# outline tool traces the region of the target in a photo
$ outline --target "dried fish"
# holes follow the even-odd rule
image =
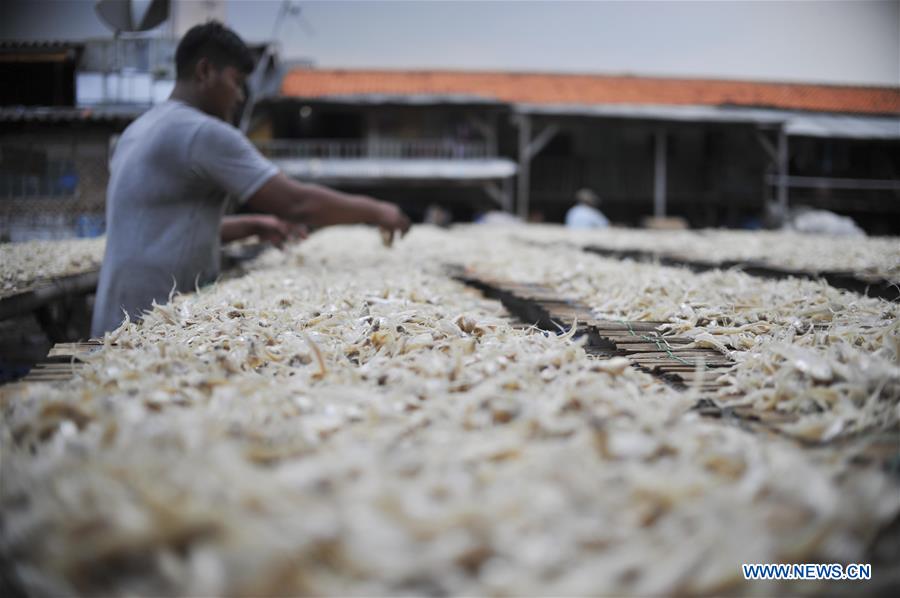
[[[101,263],[105,246],[105,237],[94,239],[76,239],[56,241],[39,240],[24,242],[0,244],[0,297],[21,292],[41,283],[52,279],[81,273],[99,268]]]
[[[0,541],[25,592],[40,595],[396,595],[400,594],[525,595],[770,593],[771,587],[745,584],[739,575],[742,562],[859,561],[872,534],[900,511],[897,482],[878,469],[853,466],[838,449],[811,451],[783,437],[758,435],[696,414],[685,396],[618,359],[596,360],[573,337],[513,325],[502,306],[449,279],[441,268],[446,256],[520,282],[543,282],[616,318],[661,318],[701,342],[723,343],[740,363],[730,376],[741,386],[782,408],[802,399],[829,424],[812,435],[833,434],[832,423],[869,430],[871,423],[856,416],[887,417],[868,402],[891,404],[898,332],[883,320],[894,315],[889,305],[827,292],[823,301],[795,284],[752,285],[736,272],[700,278],[679,270],[619,263],[562,249],[524,249],[505,232],[465,228],[449,232],[420,226],[389,250],[366,228],[324,229],[302,244],[262,255],[245,274],[157,307],[141,322],[124,322],[68,384],[19,384],[0,389],[0,519]],[[832,315],[824,328],[807,316],[827,304]],[[770,366],[776,383],[746,378]],[[818,358],[829,364],[832,382],[822,384]],[[728,344],[735,335],[747,340],[747,349]],[[813,387],[834,390],[833,396],[813,394]]]
[[[808,421],[793,424],[787,421],[777,424],[786,431],[800,426],[807,430],[834,431],[839,420],[842,436],[873,429],[889,429],[899,424],[900,376],[898,345],[900,337],[900,305],[835,289],[824,283],[800,279],[764,280],[733,270],[715,270],[697,274],[685,269],[607,259],[580,251],[577,244],[543,246],[521,242],[567,239],[570,230],[546,227],[516,229],[517,260],[497,251],[473,261],[474,267],[485,276],[540,284],[555,290],[560,296],[590,305],[599,319],[661,321],[666,332],[693,338],[693,346],[713,347],[737,361],[730,386],[721,392],[721,400],[735,400],[747,405],[747,397],[755,397],[754,408],[760,411],[775,411]],[[888,248],[881,239],[857,239],[838,242],[847,255],[887,266],[900,250],[898,243]],[[763,236],[770,247],[794,245],[812,252],[810,260],[825,252],[826,239],[798,241],[793,234]],[[819,386],[836,378],[837,372],[843,372],[831,389],[839,398],[810,411],[807,396]],[[608,239],[654,239],[650,233],[639,231],[610,231]],[[699,235],[704,239],[728,240],[727,232]],[[696,233],[680,233],[674,237],[685,243],[696,237]],[[877,388],[880,400],[868,400]],[[697,245],[714,254],[706,242]],[[583,239],[589,233],[575,234],[574,239]],[[852,252],[843,245],[856,243]],[[671,237],[660,235],[662,245]]]

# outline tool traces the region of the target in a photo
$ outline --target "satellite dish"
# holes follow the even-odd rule
[[[117,33],[122,32],[137,32],[152,29],[164,22],[169,16],[170,0],[98,0],[95,5],[95,11],[100,18]]]

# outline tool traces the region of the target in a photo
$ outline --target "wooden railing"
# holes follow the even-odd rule
[[[256,143],[263,154],[271,158],[300,158],[345,159],[373,158],[390,159],[474,159],[491,157],[486,143],[445,139],[393,140],[344,140],[322,139],[286,140],[282,139]]]

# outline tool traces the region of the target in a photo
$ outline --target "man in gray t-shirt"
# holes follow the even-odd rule
[[[98,337],[118,327],[127,315],[137,320],[154,302],[165,303],[173,290],[184,293],[215,279],[219,272],[219,243],[256,234],[277,242],[284,239],[296,225],[322,226],[345,223],[369,223],[392,233],[408,231],[409,221],[396,206],[364,196],[351,195],[289,179],[259,153],[239,130],[228,124],[243,96],[244,79],[254,66],[251,54],[238,36],[215,21],[192,28],[181,41],[176,52],[177,83],[170,99],[146,112],[126,129],[116,146],[110,166],[111,173],[107,196],[107,243],[93,315],[92,336]],[[226,196],[231,196],[254,212],[275,215],[222,218]]]

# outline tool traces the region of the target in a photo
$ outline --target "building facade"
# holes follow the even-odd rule
[[[591,187],[603,200],[603,209],[614,221],[635,225],[648,216],[682,216],[693,226],[761,226],[776,206],[782,209],[803,205],[850,215],[872,233],[899,233],[900,191],[900,89],[754,82],[484,72],[327,70],[300,68],[285,75],[279,96],[261,104],[256,114],[262,138],[279,145],[354,141],[368,148],[374,139],[396,144],[424,138],[448,145],[490,139],[491,157],[514,162],[513,181],[500,184],[514,189],[506,200],[521,217],[560,222],[578,188]],[[462,97],[473,107],[491,105],[490,114],[474,114],[463,128],[434,123],[453,123]],[[457,193],[456,197],[479,206],[456,211],[471,213],[490,205],[493,193],[482,189],[479,194]],[[334,155],[327,159],[316,157],[319,170],[350,167],[349,156]],[[317,105],[342,105],[330,118],[304,124]],[[420,199],[408,198],[416,211],[435,196],[420,182]],[[413,114],[420,108],[428,113],[427,119]]]

